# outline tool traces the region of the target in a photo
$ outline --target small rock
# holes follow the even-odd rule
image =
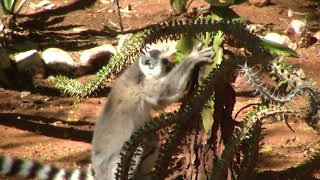
[[[55,76],[51,75],[50,75],[46,78],[46,82],[51,83],[55,81],[56,80]]]
[[[105,45],[104,45],[96,47],[83,51],[80,57],[80,62],[79,66],[74,73],[74,76],[78,76],[89,73],[94,72],[95,72],[108,62],[108,61],[112,55],[116,53],[116,48],[109,44]]]
[[[0,18],[0,31],[1,33],[4,29],[5,28],[3,23],[2,22]]]
[[[278,34],[278,33],[271,32],[267,34],[264,37],[264,39],[283,45],[292,49],[296,49],[297,47],[298,46],[294,43],[292,43],[289,37],[285,35]]]
[[[260,7],[262,7],[270,4],[270,0],[248,0],[248,3],[255,6]]]
[[[318,31],[312,36],[318,40],[316,41],[320,41],[320,31]]]
[[[9,68],[11,64],[9,56],[7,53],[7,52],[4,48],[0,48],[0,69],[5,69]]]
[[[278,43],[283,45],[289,42],[290,40],[288,36],[283,35],[273,32],[271,32],[267,34],[264,37],[264,39]]]
[[[38,50],[30,50],[28,51],[19,53],[16,55],[15,55],[14,59],[17,64],[17,67],[18,71],[23,72],[25,72],[31,75],[44,74],[44,70],[43,63],[39,54],[37,51]]]
[[[100,3],[105,4],[110,4],[112,2],[109,0],[99,0]]]
[[[318,31],[311,36],[315,38],[316,38],[318,42],[319,40],[320,42],[320,31]]]
[[[86,31],[88,31],[88,28],[80,27],[75,27],[77,28],[74,28],[71,30],[77,33],[80,33]]]
[[[316,40],[315,38],[311,36],[311,32],[310,31],[309,26],[307,23],[307,21],[302,19],[302,20],[295,19],[291,21],[286,30],[288,35],[292,41],[292,42],[296,43],[299,47],[307,47],[316,42]]]
[[[105,45],[104,45],[96,47],[83,51],[80,57],[80,65],[83,66],[89,66],[100,67],[105,64],[106,64],[107,60],[114,54],[116,53],[116,51],[115,47],[109,44]]]
[[[291,21],[287,28],[287,33],[289,37],[290,37],[293,42],[299,43],[303,37],[307,32],[307,25],[306,21],[304,21],[295,19]]]
[[[294,14],[293,10],[289,8],[288,11],[288,17],[292,18]]]
[[[48,0],[43,0],[38,3],[39,4],[30,3],[30,7],[33,9],[37,9],[42,8],[47,9],[51,9],[57,6]]]
[[[22,91],[20,94],[20,98],[22,99],[30,95],[32,93],[28,91]]]
[[[300,18],[304,19],[308,17],[309,16],[309,12],[304,12],[294,11],[293,9],[289,8],[288,10],[288,14],[287,12],[289,18],[297,18],[302,19]]]
[[[49,48],[45,50],[44,50],[42,54],[42,57],[45,63],[48,68],[55,71],[68,73],[74,69],[75,67],[75,63],[71,56],[65,51],[61,49],[57,48]]]

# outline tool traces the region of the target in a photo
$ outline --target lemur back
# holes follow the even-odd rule
[[[115,82],[100,115],[97,120],[92,141],[92,169],[86,170],[75,169],[67,171],[44,164],[41,164],[34,161],[15,159],[4,156],[0,157],[0,174],[18,176],[25,178],[36,177],[37,179],[46,180],[52,179],[57,180],[81,180],[79,179],[88,180],[114,180],[118,162],[120,162],[120,152],[122,147],[132,134],[147,121],[151,119],[151,110],[161,108],[182,98],[188,90],[188,85],[195,66],[204,63],[210,63],[211,49],[207,49],[200,51],[195,51],[186,57],[184,61],[176,66],[169,72],[167,59],[163,57],[159,50],[153,50],[141,55],[138,59],[136,63],[132,64]]]
[[[146,120],[150,119],[150,113],[149,115],[150,108],[144,105],[141,98],[141,90],[143,86],[140,81],[143,81],[143,78],[138,70],[137,63],[132,66],[121,75],[115,83],[108,97],[109,97],[97,121],[92,143],[93,144],[92,163],[94,169],[97,177],[101,177],[101,179],[109,180],[115,179],[114,174],[120,158],[120,151],[123,145],[129,138],[133,132],[141,126]]]

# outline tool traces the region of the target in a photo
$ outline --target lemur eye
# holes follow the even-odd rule
[[[142,64],[146,65],[150,65],[151,64],[151,60],[146,58],[147,59],[143,59],[142,62]]]

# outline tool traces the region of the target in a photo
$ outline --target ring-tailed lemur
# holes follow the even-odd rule
[[[0,157],[0,174],[7,175],[17,175],[23,178],[35,177],[39,179],[53,179],[57,180],[68,179],[76,180],[81,179],[114,180],[117,165],[120,161],[120,152],[122,147],[132,134],[147,121],[151,119],[151,110],[161,108],[182,98],[187,93],[191,75],[196,65],[211,62],[211,48],[200,51],[194,51],[181,63],[176,66],[170,71],[168,70],[169,62],[167,58],[162,56],[161,50],[151,50],[139,57],[138,61],[131,65],[116,81],[112,89],[97,121],[94,132],[92,144],[93,148],[92,153],[92,167],[95,177],[92,176],[92,170],[85,171],[78,169],[67,171],[47,165],[40,164],[34,161],[14,159],[6,156]]]

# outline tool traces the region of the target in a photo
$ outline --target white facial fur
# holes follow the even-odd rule
[[[159,54],[153,55],[150,54],[150,51],[139,57],[139,67],[142,72],[145,76],[146,79],[157,78],[163,75],[165,69],[164,65],[161,60],[161,56],[160,54],[161,52],[157,50],[152,50],[154,51],[158,51]],[[149,61],[149,64],[145,64],[145,61]]]

